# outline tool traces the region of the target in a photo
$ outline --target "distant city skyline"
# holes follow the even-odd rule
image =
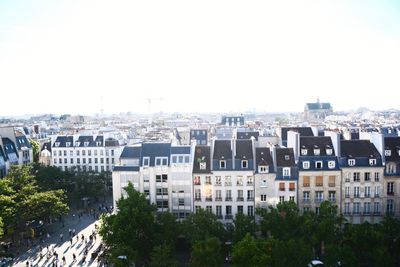
[[[236,1],[146,1],[142,2],[122,1],[56,1],[44,0],[29,2],[7,0],[0,3],[0,84],[1,92],[0,117],[29,114],[94,114],[98,113],[115,114],[122,112],[144,113],[153,112],[243,112],[253,110],[271,112],[301,112],[307,102],[315,102],[318,96],[321,102],[331,102],[334,111],[348,110],[366,107],[375,110],[399,108],[400,84],[400,3],[393,1],[344,1],[320,2],[292,1],[287,2],[263,1],[246,2]],[[153,98],[151,110],[147,98]]]

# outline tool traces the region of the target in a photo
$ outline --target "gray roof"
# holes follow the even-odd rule
[[[282,140],[287,140],[287,135],[288,131],[291,131],[298,132],[300,136],[314,136],[314,134],[311,128],[312,127],[282,127],[281,130],[281,136]]]
[[[214,147],[214,152],[213,159],[215,159],[219,160],[223,158],[224,159],[232,159],[231,140],[215,140]]]
[[[270,149],[266,147],[259,147],[257,148],[256,149],[256,162],[257,166],[260,165],[266,166],[267,165],[272,166],[273,164],[273,160],[270,151]]]
[[[290,167],[295,166],[295,164],[293,148],[277,148],[276,151],[276,162],[278,167]]]
[[[328,149],[332,149],[332,155],[336,155],[332,144],[331,138],[326,136],[315,136],[313,137],[300,137],[300,149],[307,149],[307,156],[314,156],[314,149],[319,149],[320,151],[319,157],[320,156],[325,156],[327,155],[326,150]]]
[[[374,145],[368,140],[342,140],[341,143],[341,157],[360,158],[370,158],[368,157],[377,158],[381,158],[380,154]]]
[[[211,172],[210,147],[211,146],[196,146],[195,149],[194,156],[193,169],[193,173],[209,173]],[[201,170],[200,168],[200,164],[201,162],[205,162],[206,164],[206,168],[205,170]]]
[[[139,166],[114,166],[113,171],[131,171],[138,172],[139,170]]]
[[[129,146],[125,146],[121,154],[120,158],[140,158],[141,154],[141,147],[139,146],[133,146],[135,147]]]
[[[236,153],[235,158],[238,159],[253,159],[253,148],[252,141],[250,140],[236,140]]]
[[[389,150],[391,151],[391,155],[389,156],[385,156],[385,160],[388,161],[395,161],[399,162],[400,160],[400,156],[398,151],[400,150],[400,137],[385,137],[384,140],[385,146],[385,150]]]
[[[190,154],[190,146],[171,146],[171,154]]]

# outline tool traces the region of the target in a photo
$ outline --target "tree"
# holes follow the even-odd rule
[[[38,163],[39,161],[40,152],[41,150],[39,142],[36,141],[32,139],[29,139],[29,143],[31,144],[33,151],[33,161],[34,163]]]
[[[248,234],[252,235],[253,237],[256,231],[256,226],[253,218],[245,215],[241,213],[240,213],[236,215],[236,217],[234,221],[233,242],[236,243],[240,241]]]
[[[123,255],[127,256],[128,261],[138,263],[147,261],[153,246],[155,223],[155,216],[156,206],[148,203],[145,195],[135,190],[132,184],[130,183],[124,189],[126,193],[126,197],[123,196],[118,200],[117,205],[118,213],[108,216],[102,218],[102,224],[99,232],[103,240],[110,250],[110,260],[114,262],[117,257]]]
[[[176,218],[172,213],[168,212],[162,212],[158,217],[156,223],[155,232],[155,236],[156,244],[164,244],[170,247],[170,248],[174,248],[176,244],[177,239],[180,234],[180,226],[176,220]]]
[[[265,246],[264,242],[255,240],[248,232],[243,239],[237,242],[234,246],[232,255],[233,259],[234,266],[240,267],[255,266],[253,267],[263,266],[267,266],[268,262],[270,259],[270,255],[267,254],[267,251],[262,250]]]
[[[174,267],[178,266],[178,264],[177,260],[173,258],[171,245],[163,244],[162,245],[158,245],[154,247],[151,253],[150,260],[150,266],[153,267]]]
[[[0,239],[2,237],[4,232],[3,231],[3,226],[4,228],[3,222],[1,216],[0,219]]]
[[[196,267],[201,267],[205,266],[214,267],[218,267],[222,265],[223,259],[221,253],[221,242],[215,237],[208,237],[202,240],[195,241],[192,252],[191,261],[191,266]]]

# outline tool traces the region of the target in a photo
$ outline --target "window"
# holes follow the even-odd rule
[[[190,160],[189,155],[187,155],[184,157],[185,163],[189,163],[189,158]]]
[[[304,191],[303,194],[303,198],[304,202],[308,202],[310,199],[310,192],[308,191]]]
[[[329,201],[334,202],[336,201],[336,192],[334,191],[329,191],[328,193],[328,197]]]
[[[279,196],[279,202],[282,203],[286,200],[283,199],[286,197],[282,196]]]
[[[310,167],[310,162],[308,161],[304,161],[302,165],[303,165],[303,169],[309,169]]]
[[[226,161],[224,160],[220,160],[220,168],[222,169],[226,168]]]
[[[221,176],[215,176],[215,185],[221,185]]]
[[[254,191],[252,190],[247,190],[247,201],[253,201],[254,199]]]
[[[258,172],[261,173],[268,173],[268,167],[266,166],[259,166],[258,168]]]
[[[80,156],[80,150],[77,150],[76,153],[77,156]]]
[[[56,142],[54,143],[55,147],[59,147],[60,143],[58,142]]]
[[[88,156],[91,156],[91,150],[88,150]]]
[[[388,182],[387,185],[387,194],[390,195],[394,195],[394,182]]]
[[[316,193],[316,202],[322,202],[323,200],[323,191],[318,191],[314,192]]]
[[[261,182],[260,188],[261,187],[267,187],[267,180],[266,179],[262,179]]]
[[[318,169],[322,169],[323,165],[323,162],[321,161],[316,161],[315,164],[315,168]]]
[[[156,156],[155,162],[155,166],[161,166],[161,158],[157,158]]]
[[[364,174],[364,180],[366,181],[370,181],[370,174],[371,173],[367,172],[365,173]]]
[[[82,156],[86,156],[86,151],[84,150],[82,150]]]
[[[319,215],[320,213],[320,207],[316,207],[315,210],[316,215]]]
[[[111,150],[111,156],[114,156],[114,150]]]
[[[296,183],[293,182],[289,183],[289,191],[295,191],[295,184]]]
[[[261,194],[261,202],[266,202],[266,194]]]
[[[248,168],[248,161],[246,160],[242,160],[241,163],[241,167],[244,168]]]
[[[100,158],[100,163],[103,164],[104,164],[104,158]],[[138,164],[138,163],[137,162],[137,164]]]
[[[328,185],[330,187],[335,187],[335,176],[329,176],[329,180]]]
[[[350,203],[345,203],[344,208],[344,214],[350,214]]]
[[[360,203],[358,202],[354,202],[353,205],[353,214],[360,214]]]
[[[323,186],[323,176],[316,176],[315,185],[318,186]]]
[[[395,174],[396,172],[396,164],[392,162],[388,162],[390,163],[387,163],[386,168],[386,172],[389,174]]]
[[[375,172],[374,176],[375,182],[379,182],[379,176],[380,178],[379,172]]]
[[[250,216],[254,216],[254,207],[252,206],[248,206],[247,209],[248,207],[247,211],[247,215]]]
[[[222,206],[218,205],[216,207],[216,215],[218,218],[222,218]]]
[[[320,149],[315,149],[313,150],[314,154],[315,155],[317,156],[320,155]]]
[[[371,197],[370,196],[370,187],[368,186],[366,186],[364,192],[365,192],[364,196],[367,198]]]
[[[279,190],[281,191],[285,191],[285,183],[284,182],[280,182],[279,185]]]
[[[345,197],[348,198],[350,197],[350,187],[346,186],[345,189]]]
[[[378,197],[380,197],[380,186],[375,186],[375,192],[374,196],[377,198]]]
[[[294,196],[289,196],[289,200],[290,202],[294,202],[295,201],[294,197],[295,198]]]
[[[354,172],[353,175],[353,181],[356,182],[360,182],[360,173],[358,172]]]
[[[290,160],[290,156],[289,155],[285,155],[284,157],[286,161],[289,161]]]
[[[231,217],[229,218],[231,218],[232,214],[232,206],[228,205],[226,207],[226,216],[229,216],[227,218]]]
[[[330,156],[331,155],[333,154],[333,150],[331,148],[327,148],[329,149],[326,149],[326,154]]]
[[[54,158],[53,163],[56,164],[57,164],[57,160],[58,159]]]
[[[98,158],[95,158],[94,161],[95,164],[99,163],[98,162]]]
[[[162,158],[162,166],[168,166],[168,158]]]
[[[334,169],[335,167],[335,161],[328,161],[328,168],[330,169]]]
[[[74,159],[72,158],[70,158],[70,164],[73,164],[74,163]]]
[[[391,150],[387,150],[389,149],[385,150],[385,156],[391,156]]]
[[[143,166],[148,167],[150,164],[150,158],[148,157],[144,157],[143,160]]]
[[[67,164],[67,158],[64,158],[64,164]]]
[[[195,206],[195,212],[197,213],[201,210],[201,206]]]
[[[83,158],[82,160],[83,164],[86,164],[86,158]]]
[[[303,187],[309,187],[310,185],[310,176],[304,176],[303,179]]]
[[[89,144],[89,142],[84,142],[84,146],[87,147]]]
[[[242,205],[238,205],[237,208],[237,213],[239,214],[243,214],[243,206]]]
[[[58,151],[59,153],[58,152],[59,156],[62,156],[62,151],[61,150]]]
[[[376,164],[376,159],[369,159],[369,165],[371,166],[375,166]]]
[[[212,206],[206,206],[206,212],[211,213],[212,213]]]
[[[63,152],[63,156],[67,156],[67,151],[65,149]]]
[[[162,182],[162,180],[161,175],[156,175],[156,182]]]
[[[199,165],[199,169],[202,170],[206,170],[206,162],[200,162]]]
[[[253,184],[253,176],[247,176],[247,184],[248,186],[252,186]]]
[[[309,212],[310,208],[308,207],[303,207],[303,213],[305,213]]]
[[[232,199],[231,190],[226,190],[225,195],[225,201],[232,201]]]
[[[225,176],[225,186],[231,186],[231,176]]]
[[[201,201],[201,189],[195,189],[195,201]]]
[[[243,201],[244,200],[243,195],[243,190],[238,190],[237,192],[238,196],[237,197],[237,201]]]
[[[354,198],[359,198],[360,196],[360,187],[359,186],[355,186],[353,190],[354,192]]]
[[[69,152],[70,155],[68,156],[72,157],[73,155],[73,150],[70,150],[70,154]]]
[[[393,199],[388,199],[387,202],[387,206],[386,213],[389,214],[393,214],[394,212],[394,203]]]
[[[92,158],[88,158],[88,163],[91,164],[92,162]]]
[[[77,158],[77,164],[80,164],[80,158]]]
[[[380,213],[380,202],[374,202],[374,213],[375,215],[379,215]]]
[[[212,201],[212,189],[210,188],[206,188],[205,192],[206,200],[207,201]]]
[[[217,190],[215,191],[216,195],[215,199],[216,198],[215,200],[218,201],[222,201],[222,194],[221,190]]]
[[[237,176],[237,184],[238,186],[242,186],[243,184],[243,177],[241,176]]]
[[[178,159],[178,163],[183,163],[184,160],[183,156],[179,156]]]
[[[369,215],[371,211],[371,204],[370,202],[366,202],[365,204],[364,202],[364,212],[363,210],[364,215]]]
[[[306,154],[307,156],[307,149],[301,149],[301,155],[305,156]]]
[[[201,179],[200,181],[200,176],[195,176],[194,179],[193,183],[195,184],[193,185],[201,185],[201,181],[200,183]]]
[[[211,185],[211,176],[206,176],[205,179],[205,184],[207,185]]]
[[[354,166],[355,164],[355,159],[349,159],[348,162],[349,167],[350,166]]]
[[[287,176],[285,177],[290,176],[290,168],[283,168],[283,176]]]

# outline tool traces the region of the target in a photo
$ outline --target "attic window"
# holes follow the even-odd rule
[[[355,159],[349,159],[348,162],[349,167],[350,166],[354,166],[355,164]]]
[[[285,160],[289,160],[290,158],[290,156],[289,155],[285,155],[284,159],[285,157]]]
[[[301,149],[301,155],[305,156],[306,154],[307,156],[307,151],[308,153],[307,149]]]
[[[74,144],[78,147],[80,146],[80,142],[78,141]]]
[[[316,148],[318,149],[314,149],[314,155],[320,155],[320,149]]]
[[[242,160],[241,163],[241,167],[244,168],[248,168],[248,161],[246,160]]]
[[[71,143],[72,142],[66,142],[66,147],[70,147]]]
[[[323,165],[323,162],[321,161],[316,161],[315,164],[315,168],[318,169],[322,169]]]
[[[268,173],[268,166],[259,166],[258,171],[260,173]]]
[[[200,162],[199,165],[200,170],[206,170],[206,162]]]
[[[59,147],[60,143],[59,142],[55,142],[55,147]]]
[[[387,149],[386,151],[385,149],[385,156],[391,156],[391,150]]]
[[[97,141],[96,144],[97,146],[101,146],[101,141]]]
[[[327,148],[326,151],[327,156],[328,155],[332,155],[333,154],[333,150],[331,148]]]
[[[222,169],[226,168],[226,161],[224,160],[220,160],[220,168],[224,168]]]
[[[310,167],[310,162],[309,161],[305,161],[301,164],[303,165],[303,169],[309,169]]]
[[[84,146],[87,147],[89,144],[89,142],[84,142]]]
[[[369,165],[371,166],[375,166],[376,164],[376,159],[369,159]]]

